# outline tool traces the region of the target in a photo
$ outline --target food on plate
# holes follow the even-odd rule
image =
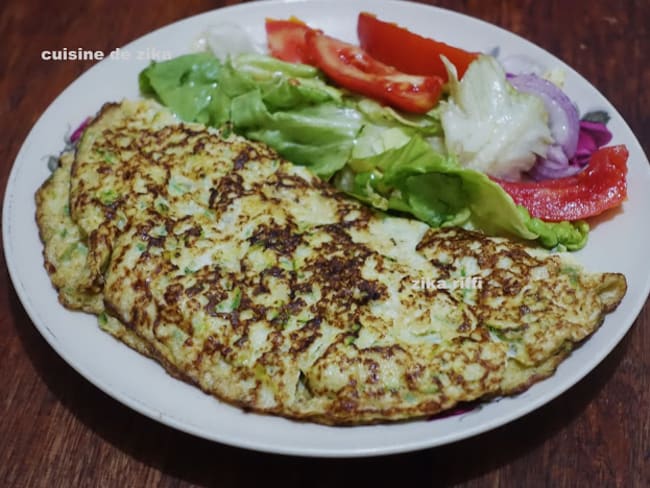
[[[444,143],[439,140],[441,125],[439,115],[406,116],[366,98],[358,98],[327,84],[318,70],[304,64],[292,64],[257,54],[240,55],[222,62],[208,53],[196,53],[153,64],[140,74],[140,87],[145,95],[156,98],[186,121],[197,121],[216,127],[226,127],[247,138],[267,143],[290,161],[303,165],[322,178],[330,180],[341,190],[376,208],[408,213],[434,227],[457,226],[480,230],[492,235],[505,235],[538,242],[548,248],[579,249],[586,244],[589,227],[584,221],[549,223],[531,217],[524,207],[517,206],[499,184],[491,180],[485,173],[461,166],[455,157],[444,154]],[[506,143],[500,146],[506,152]]]
[[[312,29],[298,18],[293,17],[286,20],[266,19],[265,24],[265,28],[267,35],[269,52],[275,58],[292,63],[303,63],[308,64],[309,58],[307,45],[305,37],[306,33]]]
[[[613,154],[608,147],[596,154],[612,138],[604,122],[589,120],[589,113],[580,120],[578,109],[558,85],[538,73],[508,73],[496,57],[467,51],[418,35],[366,12],[358,16],[359,46],[336,39],[298,19],[265,19],[269,55],[241,52],[238,41],[228,55],[228,42],[214,25],[206,34],[204,45],[219,45],[217,50],[186,55],[147,67],[140,75],[141,93],[163,103],[184,120],[232,130],[246,138],[266,143],[291,162],[305,166],[346,193],[380,210],[409,214],[433,227],[458,226],[496,236],[506,236],[534,242],[551,249],[574,251],[586,246],[589,230],[587,219],[621,205],[626,200],[627,151],[616,150],[615,164],[602,164],[602,154]],[[406,46],[407,56],[396,56],[393,45]]]
[[[507,80],[506,74],[496,59],[482,54],[468,68],[463,79],[459,81],[452,65],[448,65],[450,75],[448,99],[441,102],[440,115],[445,144],[449,153],[455,155],[462,166],[479,171],[493,177],[514,181],[519,181],[535,164],[537,156],[544,153],[552,141],[547,112],[543,102],[539,97],[516,90]]]
[[[326,75],[340,86],[407,112],[418,113],[426,113],[436,105],[441,95],[444,78],[437,75],[413,75],[398,70],[394,65],[386,64],[359,47],[324,34],[321,30],[313,29],[299,19],[293,17],[287,20],[266,19],[265,26],[269,52],[274,58],[293,63],[302,63],[314,66],[322,70]]]
[[[359,47],[328,36],[317,30],[309,30],[305,35],[310,63],[322,70],[328,77],[344,88],[357,92],[401,110],[414,113],[425,113],[431,110],[438,102],[442,93],[443,79],[437,76],[422,76],[405,74],[392,67],[373,59]]]
[[[458,228],[433,229],[422,222],[381,213],[341,193],[303,167],[290,163],[264,144],[194,123],[180,123],[169,111],[151,100],[107,104],[84,130],[74,153],[63,153],[59,167],[37,193],[37,219],[43,243],[46,268],[64,306],[97,314],[102,328],[135,349],[157,360],[169,373],[244,409],[331,424],[357,424],[416,418],[436,414],[463,402],[517,393],[552,373],[571,350],[597,329],[606,314],[615,308],[627,290],[624,276],[617,273],[588,273],[565,254],[553,254],[504,239]]]
[[[80,228],[70,216],[69,198],[70,190],[70,175],[75,153],[66,150],[59,158],[59,166],[36,194],[37,220],[41,239],[45,244],[44,253],[45,265],[53,284],[59,293],[59,301],[69,309],[100,313],[103,309],[102,293],[89,290],[85,285],[89,280],[89,271],[87,267],[88,253],[88,246]]]
[[[584,170],[572,176],[559,179],[534,182],[516,182],[500,181],[499,183],[517,203],[530,209],[533,216],[550,221],[560,221],[566,219],[580,219],[601,213],[603,209],[617,207],[625,200],[627,193],[625,178],[628,152],[624,145],[599,148],[591,154],[589,163]]]
[[[454,46],[415,34],[397,24],[383,21],[376,16],[368,12],[361,12],[358,17],[357,30],[360,46],[364,50],[371,56],[406,73],[420,75],[435,75],[447,80],[448,72],[441,58],[443,56],[454,65],[459,77],[463,76],[469,65],[477,58],[478,54],[466,51]]]

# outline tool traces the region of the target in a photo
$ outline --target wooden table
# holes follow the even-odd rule
[[[524,418],[489,433],[445,447],[390,457],[350,460],[303,459],[245,451],[198,439],[171,429],[131,411],[94,387],[59,358],[34,328],[13,291],[2,256],[0,266],[0,486],[14,487],[129,486],[254,486],[277,482],[287,486],[398,485],[406,479],[411,486],[564,486],[569,487],[650,486],[650,309],[647,304],[631,331],[602,364],[566,394]],[[0,121],[2,134],[0,183],[3,193],[12,162],[31,126],[59,93],[93,63],[87,62],[46,63],[40,59],[41,50],[80,47],[107,52],[149,31],[189,15],[240,2],[199,0],[184,2],[104,0],[5,0],[0,15]],[[647,0],[457,1],[424,1],[462,12],[501,26],[523,36],[565,60],[588,79],[616,106],[648,151],[650,147],[650,30],[650,4]]]

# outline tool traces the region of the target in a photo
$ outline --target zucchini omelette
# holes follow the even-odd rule
[[[589,273],[563,255],[536,250],[514,242],[456,228],[433,229],[418,221],[378,213],[336,191],[303,168],[283,160],[267,146],[196,124],[181,124],[170,112],[151,101],[127,101],[105,105],[85,131],[75,151],[61,154],[59,167],[37,192],[37,220],[44,247],[45,266],[64,306],[98,315],[100,327],[136,350],[158,361],[169,373],[222,400],[249,410],[330,424],[356,424],[416,418],[435,414],[465,402],[518,393],[551,374],[576,345],[593,333],[626,292],[626,279],[619,273]]]

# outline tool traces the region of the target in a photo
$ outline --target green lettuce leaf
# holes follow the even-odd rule
[[[294,162],[308,166],[315,174],[327,178],[346,164],[353,148],[355,139],[361,128],[360,114],[352,109],[338,106],[332,103],[326,103],[318,105],[308,105],[290,110],[270,112],[263,100],[263,94],[257,89],[233,98],[231,106],[231,121],[236,131],[251,139],[265,142],[286,158]]]
[[[576,250],[585,246],[589,229],[585,222],[572,223],[568,222],[551,223],[530,217],[525,208],[518,206],[502,188],[483,173],[462,167],[452,158],[438,153],[420,136],[415,136],[404,145],[370,157],[352,160],[335,178],[335,184],[343,191],[382,210],[393,210],[409,213],[434,227],[449,226],[461,226],[472,229],[478,228],[491,235],[512,236],[527,240],[536,240],[546,247],[564,250]]]
[[[140,74],[140,87],[143,94],[155,96],[183,120],[199,122],[218,127],[230,122],[234,131],[250,139],[265,142],[274,148],[282,156],[298,164],[307,166],[318,175],[327,178],[347,163],[362,125],[362,115],[352,104],[344,103],[342,92],[326,83],[318,70],[310,66],[283,62],[267,56],[246,54],[221,62],[209,53],[196,53],[157,63],[153,63]]]
[[[222,69],[221,63],[208,53],[200,53],[178,57],[169,62],[153,63],[140,73],[139,80],[141,92],[148,95],[155,95],[161,103],[169,107],[183,120],[210,123],[214,117],[219,119],[216,123],[222,123],[227,116],[221,108],[220,100],[214,99],[216,83]],[[213,115],[214,110],[221,113],[217,116]]]

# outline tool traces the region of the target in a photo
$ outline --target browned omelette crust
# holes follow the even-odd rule
[[[617,273],[589,274],[557,255],[536,257],[524,246],[460,229],[432,230],[417,222],[379,215],[339,193],[303,169],[281,160],[270,148],[232,136],[226,138],[195,125],[178,125],[154,118],[159,108],[128,103],[107,106],[84,136],[72,171],[71,216],[89,246],[86,271],[77,280],[79,295],[102,293],[108,314],[104,328],[139,351],[155,358],[171,373],[224,400],[251,410],[334,424],[355,424],[432,415],[465,401],[518,392],[550,374],[575,345],[590,335],[625,293],[625,278]],[[481,278],[482,288],[417,288],[418,279],[450,282],[468,276]]]
[[[67,308],[95,313],[100,313],[103,309],[103,297],[100,293],[80,291],[80,284],[86,281],[87,244],[78,227],[70,217],[69,202],[70,171],[74,158],[73,152],[64,152],[59,159],[59,168],[39,189],[36,194],[36,217],[41,239],[45,244],[43,254],[46,269],[54,286],[58,292],[60,302]]]

